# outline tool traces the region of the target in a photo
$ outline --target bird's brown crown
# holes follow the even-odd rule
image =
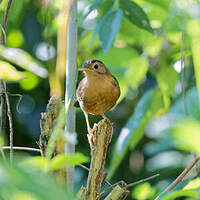
[[[79,68],[79,71],[83,71],[87,74],[93,73],[102,74],[110,74],[109,70],[107,69],[103,63],[103,62],[100,61],[95,59],[90,59],[92,60],[88,60],[84,62],[83,67]]]

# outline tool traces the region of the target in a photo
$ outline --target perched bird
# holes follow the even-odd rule
[[[101,61],[93,59],[90,59],[92,60],[85,61],[83,67],[79,67],[79,71],[83,71],[85,76],[80,82],[76,91],[76,96],[77,100],[74,105],[78,108],[80,106],[84,113],[86,120],[88,133],[90,138],[94,130],[90,128],[89,120],[88,118],[88,114],[99,115],[100,115],[104,118],[106,118],[104,114],[104,113],[112,108],[116,103],[120,95],[120,88],[117,80],[116,79]]]

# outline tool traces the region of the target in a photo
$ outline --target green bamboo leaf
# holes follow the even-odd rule
[[[88,157],[87,157],[82,154],[77,152],[78,153],[72,154],[60,154],[54,157],[50,162],[50,169],[53,170],[57,170],[61,168],[63,168],[70,165],[76,165],[82,163],[88,162]]]
[[[121,9],[113,10],[111,7],[108,11],[102,18],[95,28],[91,41],[93,41],[93,40],[97,34],[99,35],[99,39],[102,47],[105,53],[107,53],[112,45],[113,42],[120,28],[123,16],[123,13]]]
[[[162,197],[158,199],[162,200],[160,199],[165,200],[172,200],[178,197],[190,197],[194,200],[198,200],[198,191],[196,190],[179,190],[171,192],[170,191],[167,195],[161,196]]]
[[[153,30],[151,26],[148,18],[146,14],[140,6],[139,6],[134,2],[130,0],[121,0],[120,2],[120,6],[123,11],[126,18],[133,24],[139,27],[140,28],[144,29],[150,32],[153,32]]]
[[[102,48],[103,48],[105,53],[108,52],[120,28],[123,16],[123,13],[121,9],[118,9],[118,10],[110,12],[108,16],[105,18],[104,19],[101,29],[99,31],[99,37],[101,44]]]
[[[26,77],[23,72],[21,72],[17,71],[15,67],[8,63],[3,61],[0,61],[0,79],[2,79],[6,81],[19,81],[25,78]]]
[[[43,78],[46,78],[48,75],[48,71],[39,64],[38,63],[32,56],[23,50],[18,48],[7,48],[1,45],[0,46],[0,56],[4,59],[12,63],[17,65],[22,68],[31,72]]]
[[[135,111],[131,118],[129,119],[127,123],[122,129],[120,133],[117,141],[114,148],[114,151],[111,162],[109,178],[111,177],[116,169],[119,165],[127,151],[130,144],[131,137],[135,137],[134,131],[138,128],[141,123],[144,124],[142,121],[146,113],[150,107],[153,94],[153,90],[149,90],[151,91],[146,92],[142,98],[140,100],[135,109]],[[143,133],[137,136],[137,140],[139,141],[139,139]]]
[[[192,180],[188,183],[187,184],[183,189],[186,190],[195,189],[199,189],[200,187],[200,178],[195,178],[197,179]]]
[[[112,157],[109,178],[111,177],[119,165],[129,148],[133,149],[143,137],[144,136],[145,128],[148,122],[152,117],[156,117],[166,112],[168,110],[164,106],[163,98],[161,93],[159,89],[153,89],[155,90],[150,90],[146,92],[140,100],[135,109],[134,113],[127,123],[122,129],[119,136],[113,151],[114,152]]]

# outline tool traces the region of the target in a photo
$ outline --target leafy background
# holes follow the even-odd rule
[[[78,57],[77,62],[79,67],[87,59],[94,58],[103,61],[119,81],[121,89],[121,95],[118,105],[106,114],[114,124],[114,133],[107,157],[106,168],[110,182],[114,183],[119,180],[124,180],[128,183],[159,173],[161,176],[151,181],[140,184],[131,189],[131,194],[127,199],[153,199],[169,184],[173,181],[194,158],[191,153],[200,155],[200,110],[198,94],[200,90],[200,19],[200,2],[196,0],[184,0],[180,2],[173,0],[106,0],[78,0]],[[12,114],[14,119],[14,144],[20,146],[27,146],[36,147],[40,132],[39,122],[40,118],[40,113],[44,111],[49,98],[54,93],[62,95],[63,91],[56,85],[56,66],[57,29],[59,22],[59,10],[62,4],[61,0],[44,1],[34,0],[15,0],[12,4],[7,25],[7,36],[6,47],[0,46],[0,79],[7,80],[7,90],[11,93],[23,94],[23,98],[19,106],[19,113],[16,108],[18,101],[17,97],[11,97]],[[0,182],[0,197],[6,199],[54,199],[58,197],[63,200],[68,193],[49,176],[50,171],[68,164],[76,164],[88,161],[89,153],[85,120],[82,111],[77,109],[76,128],[78,137],[77,152],[82,152],[75,157],[75,162],[70,162],[74,159],[59,158],[56,166],[51,163],[40,160],[27,154],[17,153],[20,159],[28,159],[22,167],[16,160],[17,166],[13,168],[9,166],[2,164],[0,168],[0,175],[4,177]],[[200,181],[197,177],[198,167],[193,173],[177,186],[176,191],[166,195],[163,199],[172,199],[179,196],[186,196],[185,199],[198,199],[197,190],[200,186]],[[84,169],[77,167],[75,174],[75,190],[78,191],[82,184],[86,184],[87,173]],[[34,163],[42,168],[44,173],[27,169],[28,164]],[[0,15],[2,20],[7,0],[3,0],[0,5]],[[7,134],[1,135],[5,144],[9,143]],[[91,123],[100,120],[99,116],[91,116]],[[28,176],[30,181],[28,185],[24,185]],[[40,182],[36,177],[41,173]],[[180,59],[184,54],[184,61]]]

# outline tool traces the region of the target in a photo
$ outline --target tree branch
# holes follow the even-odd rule
[[[14,149],[15,150],[29,151],[37,152],[41,153],[41,150],[36,148],[26,147],[13,146],[12,148]],[[11,148],[10,146],[3,146],[0,148],[7,150],[7,149],[10,150]]]
[[[89,173],[88,178],[87,186],[86,199],[89,200],[95,200],[97,196],[97,195],[100,191],[103,177],[104,166],[106,158],[107,149],[111,139],[113,129],[112,128],[110,121],[107,119],[102,119],[98,124],[94,133],[95,140],[95,144],[93,144],[90,140],[91,156],[91,160]]]
[[[155,200],[158,200],[163,193],[164,195],[164,193],[172,190],[176,185],[182,181],[182,180],[195,165],[200,160],[200,156],[198,157],[186,168],[185,169],[170,185],[162,192],[158,195],[160,196],[157,196]]]

